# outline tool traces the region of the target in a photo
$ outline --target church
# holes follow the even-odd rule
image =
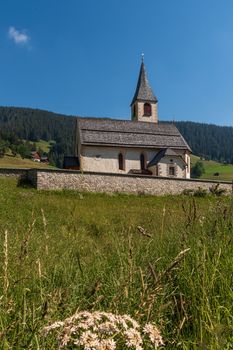
[[[190,178],[190,157],[191,149],[174,124],[158,123],[158,101],[149,83],[145,67],[144,60],[142,60],[137,85],[131,104],[131,120],[124,120],[101,118],[77,118],[77,138],[76,153],[81,171],[104,173],[148,175],[153,176],[179,178]]]

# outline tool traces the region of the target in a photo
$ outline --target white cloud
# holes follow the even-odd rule
[[[30,38],[23,29],[23,31],[16,30],[16,28],[12,26],[11,26],[8,31],[9,38],[13,40],[16,44],[27,44],[29,42]]]

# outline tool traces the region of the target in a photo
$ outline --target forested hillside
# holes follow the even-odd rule
[[[175,124],[189,144],[194,154],[206,159],[229,163],[233,164],[233,127],[215,126],[217,125],[189,122],[176,122]]]
[[[28,140],[35,142],[41,140],[49,141],[52,140],[57,141],[51,147],[49,155],[50,161],[58,166],[62,166],[64,154],[69,155],[74,155],[75,124],[75,120],[73,117],[69,117],[42,110],[24,108],[4,107],[0,107],[0,138],[8,138],[12,139],[12,137],[16,136],[21,139]]]
[[[74,155],[75,135],[75,117],[62,115],[42,110],[25,108],[5,107],[0,107],[0,140],[3,138],[11,138],[15,136],[22,139],[34,142],[40,140],[50,141],[52,140],[57,141],[51,147],[49,154],[50,161],[58,166],[62,166],[63,159],[64,155]],[[176,125],[191,147],[194,154],[204,158],[233,164],[233,127],[224,127],[213,125],[190,122],[175,122]]]

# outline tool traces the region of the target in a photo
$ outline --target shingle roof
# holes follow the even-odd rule
[[[148,164],[147,166],[148,168],[153,166],[159,163],[159,162],[163,157],[168,156],[174,157],[174,156],[178,157],[186,164],[183,158],[179,155],[173,150],[169,148],[165,149],[161,149]]]
[[[81,144],[84,145],[114,146],[131,147],[156,148],[169,148],[190,150],[188,145],[174,124],[160,124],[145,122],[130,121],[109,119],[91,118],[80,118],[79,116],[77,125]]]
[[[139,76],[136,89],[131,105],[137,100],[142,101],[154,102],[156,103],[158,101],[151,88],[147,77],[145,66],[143,60],[141,64]]]

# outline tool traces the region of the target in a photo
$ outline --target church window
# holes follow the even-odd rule
[[[174,166],[170,166],[169,169],[169,176],[175,176],[175,167]]]
[[[145,170],[145,158],[144,154],[141,154],[140,157],[140,164],[141,170]]]
[[[133,118],[136,118],[136,105],[134,105],[133,110]]]
[[[151,116],[152,112],[151,105],[152,104],[146,103],[144,105],[144,116]]]
[[[124,170],[124,160],[123,155],[124,154],[120,153],[118,155],[118,160],[119,170]]]

